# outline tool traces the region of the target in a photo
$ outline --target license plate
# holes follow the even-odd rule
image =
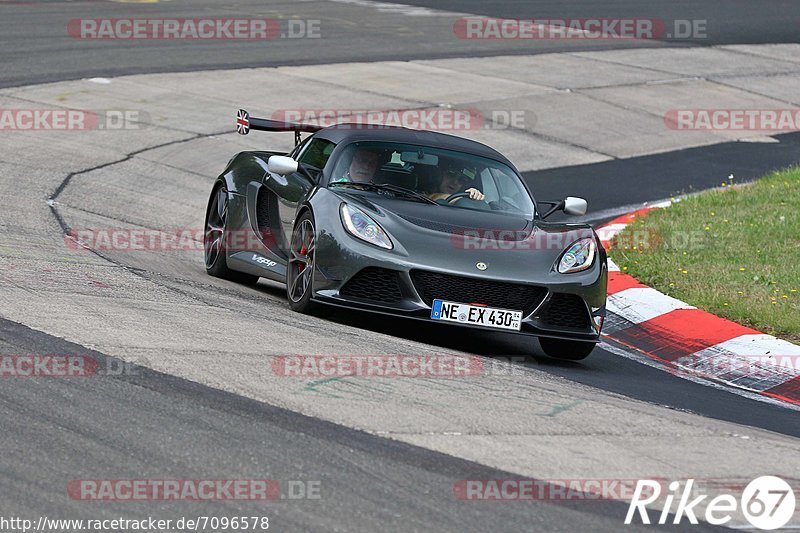
[[[432,319],[503,329],[520,330],[521,326],[522,311],[500,309],[446,301],[436,299],[433,303],[431,314]]]

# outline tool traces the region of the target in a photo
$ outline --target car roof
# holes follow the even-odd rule
[[[368,141],[379,141],[405,143],[420,145],[463,152],[496,160],[505,164],[516,170],[513,164],[502,154],[490,147],[478,142],[443,133],[424,130],[417,130],[400,127],[388,126],[369,126],[362,124],[338,124],[323,129],[316,133],[314,137],[328,140],[337,144],[345,142]]]

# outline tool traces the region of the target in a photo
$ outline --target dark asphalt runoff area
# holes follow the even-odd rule
[[[714,145],[590,164],[525,172],[523,176],[538,200],[559,200],[566,194],[586,198],[590,209],[589,213],[667,199],[711,188],[749,182],[773,171],[800,164],[800,133],[789,133],[772,137],[779,142],[769,143],[727,142]],[[728,178],[734,176],[733,184]],[[551,220],[560,220],[556,215]],[[569,217],[559,217],[565,221]]]

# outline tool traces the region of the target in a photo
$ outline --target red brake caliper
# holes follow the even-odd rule
[[[299,251],[299,254],[305,256],[307,253],[307,248],[305,244],[304,243]],[[306,263],[302,263],[298,265],[298,273],[302,273],[306,267]]]

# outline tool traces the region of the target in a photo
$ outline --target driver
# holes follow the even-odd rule
[[[377,151],[366,148],[357,148],[354,152],[349,166],[345,173],[342,177],[333,180],[333,182],[344,182],[367,183],[371,182],[379,165],[381,154]]]
[[[481,201],[485,199],[485,195],[479,190],[473,187],[468,188],[464,191],[464,187],[473,180],[463,170],[452,167],[447,167],[442,170],[440,180],[438,187],[438,191],[429,193],[427,196],[433,200],[445,200],[451,195],[463,192],[468,193],[470,199]]]

